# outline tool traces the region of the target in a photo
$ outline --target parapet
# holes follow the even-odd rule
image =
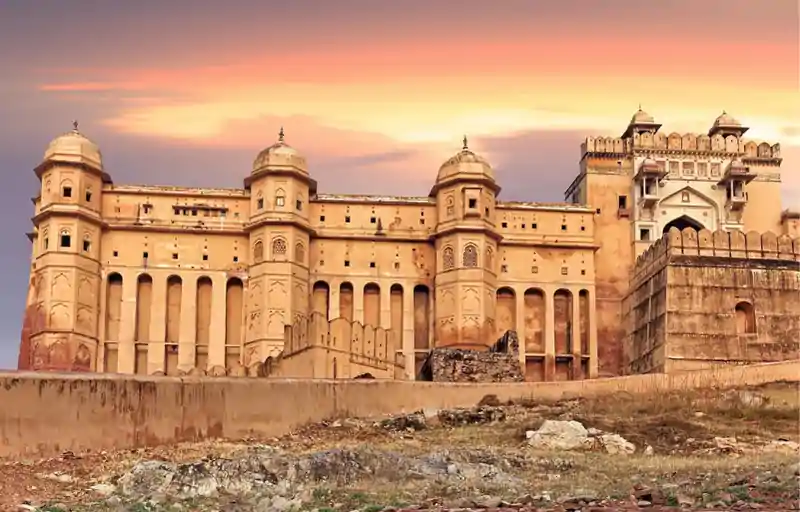
[[[581,144],[581,156],[588,154],[609,154],[613,155],[628,154],[635,148],[644,148],[670,150],[732,153],[739,154],[745,160],[781,160],[781,155],[780,143],[771,144],[767,142],[741,139],[733,136],[724,137],[721,133],[710,136],[703,134],[686,133],[682,134],[674,132],[668,135],[659,131],[654,134],[645,132],[629,138],[611,137],[587,137],[585,142]]]
[[[713,232],[705,229],[698,231],[688,227],[682,231],[674,227],[660,239],[653,244],[637,259],[632,276],[632,281],[637,282],[665,264],[669,257],[678,255],[689,256],[755,260],[779,260],[800,262],[800,237],[793,239],[787,235],[777,235],[771,232],[760,233],[753,231],[747,232],[718,230]]]
[[[390,362],[394,365],[396,358],[396,352],[399,348],[399,334],[394,331],[363,324],[340,317],[329,321],[323,314],[316,312],[307,317],[299,315],[292,324],[285,327],[285,340],[281,358],[286,358],[312,348],[325,348],[343,353],[347,353],[353,357],[378,362]]]

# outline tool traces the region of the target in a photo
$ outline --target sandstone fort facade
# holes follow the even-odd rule
[[[744,139],[747,128],[724,112],[706,134],[668,134],[640,108],[620,138],[588,138],[581,146],[580,171],[560,204],[500,201],[500,186],[489,163],[466,146],[441,166],[429,194],[423,197],[331,195],[317,190],[312,166],[279,135],[278,141],[258,154],[241,190],[114,185],[97,147],[76,128],[52,141],[36,171],[42,191],[34,200],[31,276],[20,351],[19,369],[153,374],[266,375],[351,378],[363,373],[386,378],[415,379],[432,347],[487,348],[510,329],[518,334],[520,363],[528,380],[572,380],[630,372],[667,371],[725,363],[783,359],[797,353],[786,336],[798,337],[800,261],[800,216],[781,209],[780,145]],[[686,317],[694,303],[675,299],[666,290],[674,283],[706,290],[704,321]],[[698,280],[677,268],[692,264],[713,277]],[[690,330],[695,344],[714,338],[717,348],[686,349]],[[782,349],[721,350],[742,344],[763,347],[779,345]],[[714,280],[715,271],[735,277]]]

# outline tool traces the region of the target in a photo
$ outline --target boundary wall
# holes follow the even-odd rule
[[[759,384],[778,381],[800,381],[800,360],[686,372],[675,374],[654,374],[563,382],[465,384],[384,380],[320,380],[131,376],[108,374],[54,374],[19,372],[0,372],[0,457],[39,457],[56,455],[67,450],[76,452],[129,448],[211,438],[237,439],[281,435],[306,423],[342,416],[370,417],[415,411],[420,409],[475,406],[486,394],[495,394],[501,400],[528,398],[547,400],[622,392],[635,394]]]
[[[793,239],[787,235],[777,235],[771,232],[760,233],[752,231],[748,232],[718,230],[713,232],[705,229],[697,231],[689,227],[681,231],[674,227],[660,239],[655,242],[637,259],[631,278],[631,290],[636,289],[636,284],[645,280],[655,271],[659,270],[665,266],[670,256],[697,256],[711,258],[758,260],[780,260],[792,262],[800,262],[800,237]]]

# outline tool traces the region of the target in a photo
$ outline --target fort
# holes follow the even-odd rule
[[[42,188],[33,200],[32,259],[19,359],[20,370],[111,373],[157,376],[239,376],[343,379],[368,375],[379,379],[415,380],[435,349],[487,351],[510,330],[520,342],[515,354],[524,380],[563,382],[643,372],[671,372],[725,365],[797,358],[798,301],[800,214],[781,209],[781,145],[744,139],[748,128],[725,112],[714,121],[707,134],[666,134],[652,116],[638,109],[619,138],[589,136],[581,146],[579,172],[560,203],[503,201],[493,167],[463,141],[463,148],[440,166],[428,195],[417,197],[336,195],[320,192],[304,156],[288,144],[282,128],[276,142],[259,152],[240,190],[115,184],[98,147],[75,127],[52,141],[35,171]]]

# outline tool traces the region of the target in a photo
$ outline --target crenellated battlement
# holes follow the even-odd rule
[[[793,239],[787,235],[777,235],[771,232],[760,233],[752,231],[745,234],[739,231],[710,231],[705,229],[698,231],[688,228],[681,231],[673,227],[669,232],[649,247],[637,260],[631,278],[632,283],[641,282],[666,263],[670,256],[691,256],[756,260],[780,260],[800,262],[800,237]]]
[[[779,142],[772,144],[768,142],[744,139],[732,135],[724,136],[718,133],[711,136],[704,134],[686,133],[682,134],[674,132],[668,135],[660,132],[653,133],[645,132],[640,134],[636,133],[631,137],[587,137],[581,145],[581,157],[606,155],[610,156],[627,155],[640,151],[649,152],[677,152],[697,154],[720,154],[735,155],[747,160],[775,161],[781,159],[781,150]]]
[[[402,357],[398,354],[400,334],[394,331],[363,324],[340,317],[329,321],[321,313],[314,313],[309,316],[300,316],[290,325],[285,326],[285,338],[283,350],[277,358],[267,364],[266,372],[268,376],[289,376],[294,377],[305,376],[319,378],[352,378],[366,373],[378,378],[392,378],[401,373],[404,367]]]

